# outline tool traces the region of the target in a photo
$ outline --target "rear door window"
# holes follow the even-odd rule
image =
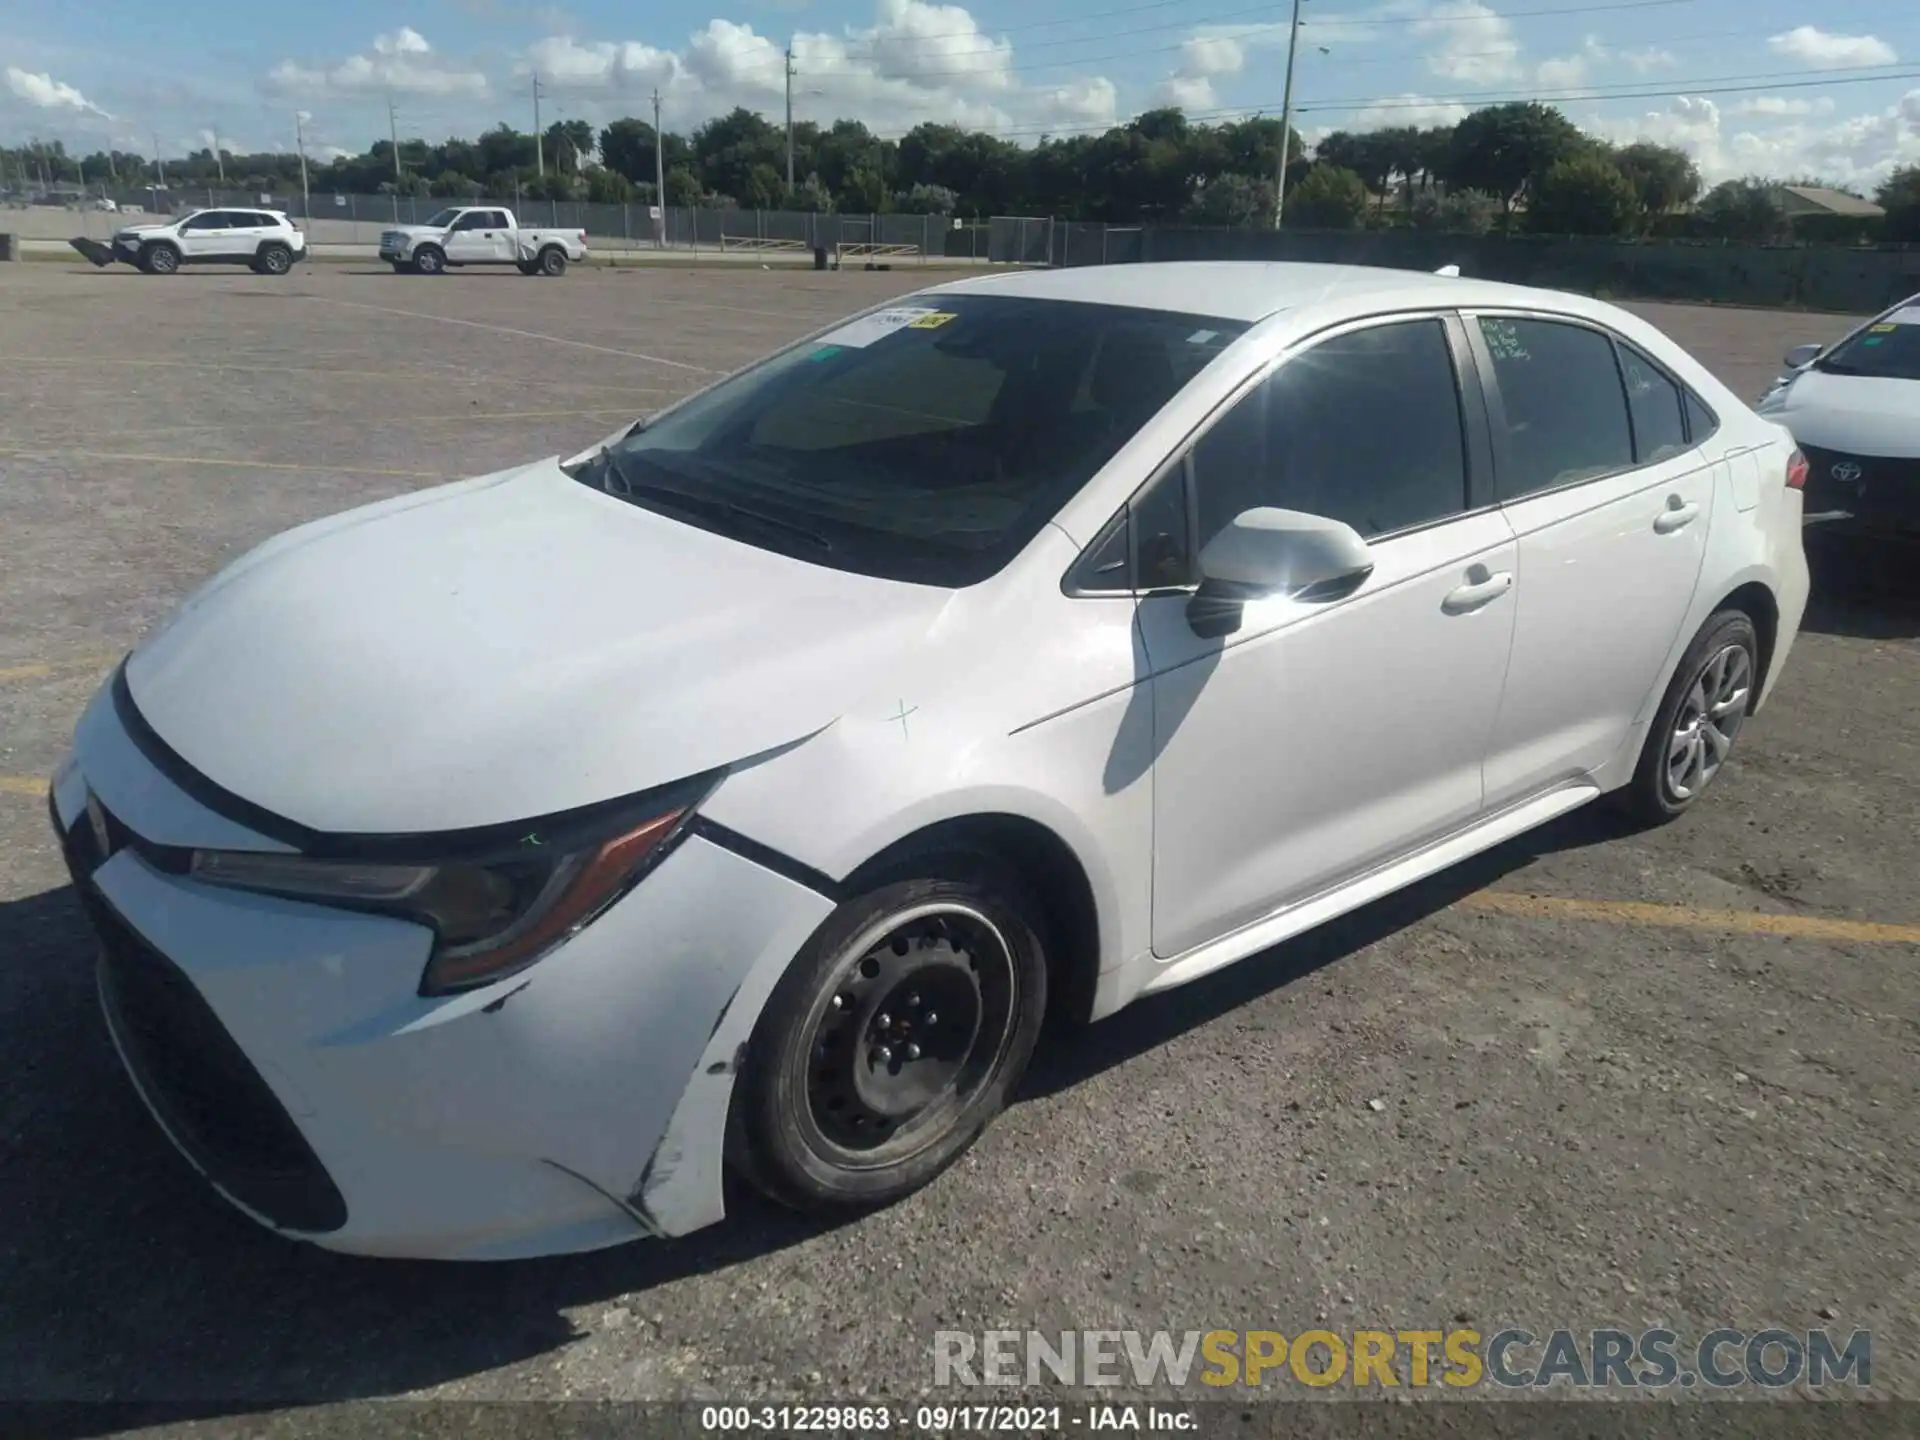
[[[1613,342],[1605,333],[1578,325],[1530,318],[1483,316],[1476,320],[1491,360],[1504,422],[1504,461],[1498,475],[1500,496],[1506,501],[1632,468],[1636,464],[1632,424]]]

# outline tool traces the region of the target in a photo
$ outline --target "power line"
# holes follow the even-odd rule
[[[1687,82],[1674,82],[1680,89],[1649,89],[1656,82],[1640,81],[1601,85],[1569,86],[1549,98],[1526,86],[1474,91],[1461,91],[1428,97],[1410,97],[1404,94],[1381,97],[1336,97],[1300,107],[1303,111],[1370,107],[1391,108],[1420,108],[1436,103],[1457,103],[1470,100],[1492,105],[1511,100],[1557,99],[1562,101],[1664,98],[1679,94],[1713,93],[1709,87],[1731,83],[1754,89],[1791,88],[1907,78],[1902,75],[1863,75],[1862,71],[1885,71],[1894,66],[1869,66],[1836,67],[1817,78],[1793,79],[1806,76],[1804,70],[1774,71],[1703,77]],[[1745,86],[1747,81],[1770,81],[1779,83]]]
[[[1676,98],[1841,85],[1852,85],[1920,79],[1920,68],[1882,75],[1842,75],[1832,79],[1833,72],[1805,80],[1731,84],[1683,83],[1667,89],[1646,89],[1636,94],[1595,94],[1589,89],[1535,93],[1519,97],[1545,103],[1576,103],[1583,100],[1626,100]],[[1295,105],[1296,114],[1364,109],[1427,108],[1461,102],[1461,94],[1411,98],[1397,95],[1351,100],[1337,104]],[[1097,134],[1126,127],[1126,120],[1015,127],[988,132],[997,138]],[[1266,112],[1266,106],[1234,106],[1186,112],[1188,122],[1227,122],[1257,118]]]

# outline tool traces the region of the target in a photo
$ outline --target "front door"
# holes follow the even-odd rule
[[[471,210],[459,217],[448,237],[447,258],[456,263],[494,263],[508,258],[503,214],[486,210]]]
[[[1234,516],[1254,506],[1278,506],[1342,519],[1370,541],[1376,569],[1352,594],[1323,601],[1277,597],[1246,604],[1238,632],[1221,639],[1196,636],[1182,592],[1146,596],[1137,617],[1152,679],[1155,728],[1153,950],[1172,958],[1472,822],[1482,809],[1482,762],[1498,711],[1511,638],[1515,542],[1498,510],[1474,507],[1457,375],[1461,351],[1438,316],[1371,323],[1319,340],[1286,360],[1221,414],[1162,486],[1191,486],[1191,505],[1146,496],[1135,520],[1140,553],[1195,553]],[[1177,530],[1186,515],[1196,530],[1193,544],[1146,531]]]
[[[1491,383],[1488,394],[1503,507],[1519,541],[1515,644],[1503,704],[1487,764],[1488,804],[1497,807],[1599,770],[1634,738],[1637,718],[1662,681],[1701,572],[1714,496],[1714,462],[1689,435],[1682,389],[1649,359],[1597,329],[1538,317],[1483,315],[1468,322]]]
[[[216,258],[226,253],[230,216],[225,211],[207,211],[193,216],[183,223],[177,232],[180,247],[183,257],[194,260]]]

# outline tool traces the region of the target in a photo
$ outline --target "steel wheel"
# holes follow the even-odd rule
[[[1752,660],[1744,644],[1734,643],[1721,646],[1699,670],[1679,710],[1669,738],[1665,771],[1666,785],[1674,801],[1689,801],[1709,784],[1721,768],[1746,717],[1751,695]]]
[[[843,951],[838,974],[808,1018],[806,1105],[801,1121],[810,1145],[843,1166],[894,1164],[940,1134],[994,1073],[1011,1039],[1018,1003],[1018,979],[1007,941],[990,919],[971,907],[947,903],[925,905],[890,918],[863,933]]]
[[[1046,1007],[1049,962],[1032,918],[1039,908],[1016,873],[985,851],[923,852],[837,905],[800,950],[760,1010],[735,1081],[727,1155],[736,1172],[781,1203],[812,1213],[843,1215],[894,1202],[925,1186],[969,1149],[1016,1089],[1038,1042]]]

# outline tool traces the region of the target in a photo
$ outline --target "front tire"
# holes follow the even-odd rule
[[[923,859],[920,876],[884,883],[842,904],[817,930],[769,997],[750,1042],[735,1098],[739,1158],[750,1181],[772,1198],[795,1209],[829,1216],[855,1213],[895,1202],[931,1182],[966,1151],[1004,1106],[1031,1058],[1046,1009],[1047,967],[1032,904],[1017,879],[992,862],[970,858],[939,865]]]
[[[178,270],[181,258],[179,252],[171,244],[157,243],[148,246],[141,252],[140,267],[149,274],[172,275]]]
[[[412,267],[418,274],[430,275],[442,273],[446,264],[445,255],[437,248],[431,245],[419,247],[412,259]]]
[[[1656,825],[1671,821],[1693,805],[1719,774],[1751,710],[1759,678],[1759,645],[1752,621],[1743,611],[1725,610],[1711,616],[1682,658],[1651,726],[1634,777],[1620,797],[1626,810],[1643,824]]]

